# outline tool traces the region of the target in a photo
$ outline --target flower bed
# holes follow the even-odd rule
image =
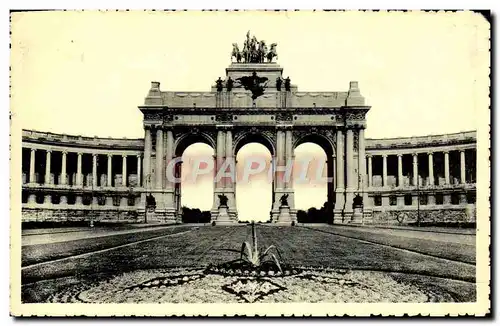
[[[48,302],[111,303],[201,303],[306,302],[310,303],[327,302],[333,303],[348,302],[453,302],[454,298],[446,292],[433,290],[413,282],[398,281],[388,273],[371,271],[343,270],[324,268],[285,267],[281,273],[270,268],[266,270],[233,269],[219,265],[205,268],[180,268],[174,269],[140,270],[125,273],[103,280],[67,288],[49,297]]]

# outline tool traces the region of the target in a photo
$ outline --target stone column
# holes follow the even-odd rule
[[[108,187],[112,187],[112,154],[108,154],[107,157],[107,185]]]
[[[233,156],[233,140],[232,131],[229,129],[226,130],[225,145],[225,154],[227,163],[231,165],[230,169],[231,177],[226,178],[225,182],[226,194],[228,198],[229,215],[236,220],[237,214],[236,204],[235,183],[235,175],[236,171],[232,168],[235,167],[235,162]],[[234,165],[230,164],[234,163]]]
[[[334,174],[330,177],[332,177],[332,184],[333,188],[332,187],[333,192],[334,192],[337,186],[337,180],[334,176],[336,175],[337,168],[336,170],[336,154],[335,154],[331,156],[332,162],[332,174]],[[295,159],[295,156],[294,157]]]
[[[151,134],[151,130],[149,126],[145,126],[145,139],[144,158],[143,165],[144,163],[143,174],[143,185],[146,189],[150,188],[151,161],[152,143]]]
[[[354,178],[354,160],[353,162],[354,156],[353,154],[354,150],[354,143],[353,130],[351,129],[347,129],[346,134],[346,155],[347,177],[347,189],[354,189],[356,180]]]
[[[232,132],[230,129],[226,130],[225,145],[225,153],[226,161],[228,161],[232,160]],[[233,180],[232,178],[228,179],[230,180],[226,179],[225,186],[227,188],[233,188]]]
[[[399,187],[403,187],[403,182],[404,184],[403,177],[402,158],[402,154],[397,154],[398,162],[398,185]]]
[[[286,130],[285,133],[285,160],[284,164],[287,168],[289,166],[289,162],[291,162],[293,158],[292,137],[292,130]],[[286,190],[291,188],[291,184],[292,174],[288,174],[288,171],[286,171],[284,176],[291,177],[287,180],[285,180],[285,186]]]
[[[141,187],[141,155],[138,155],[136,156],[137,160],[137,187]]]
[[[461,184],[465,184],[466,182],[465,164],[465,150],[460,150],[460,176]]]
[[[370,155],[368,155],[368,187],[371,187],[372,185],[372,156]]]
[[[277,189],[283,189],[285,188],[284,181],[283,177],[284,173],[283,171],[279,171],[283,169],[283,164],[285,152],[285,135],[284,131],[278,129],[277,134],[277,142],[276,169],[276,184]]]
[[[99,154],[93,153],[92,155],[93,159],[92,170],[92,184],[95,189],[97,186],[97,155]]]
[[[167,169],[169,169],[169,163],[172,161],[174,155],[173,148],[174,139],[172,130],[166,130],[166,163],[165,172],[167,173]],[[174,188],[172,182],[173,181],[168,180],[168,176],[165,181],[166,183],[166,188],[168,189],[172,189]],[[166,176],[171,175],[175,175],[173,172],[175,171],[172,171],[168,174],[166,174]],[[174,169],[174,167],[170,167],[170,168]]]
[[[358,145],[358,170],[359,176],[358,189],[363,189],[367,186],[366,179],[366,162],[365,145],[365,141],[364,130],[362,127],[360,130],[359,128],[358,140],[359,144]]]
[[[433,154],[434,153],[430,152],[428,154],[429,175],[429,183],[430,185],[434,185],[434,179],[433,162]]]
[[[163,164],[163,130],[159,127],[156,132],[156,189],[162,189],[163,184],[162,180]]]
[[[352,129],[347,129],[346,134],[346,171],[347,175],[346,182],[347,180],[346,190],[346,194],[344,212],[352,213],[353,209],[352,205],[353,201],[354,195],[353,191],[356,189],[357,181],[354,174],[355,167],[354,164],[354,137]],[[348,215],[346,220],[350,220],[350,215]]]
[[[412,155],[413,157],[413,186],[417,186],[418,184],[418,155],[417,153],[413,153]]]
[[[449,161],[449,153],[450,152],[446,151],[444,153],[444,166],[445,180],[445,184],[450,184],[450,178]]]
[[[383,187],[387,187],[388,180],[387,179],[387,154],[383,154],[382,156],[383,160]]]
[[[62,152],[61,172],[61,179],[60,183],[63,185],[66,185],[67,183],[67,166],[66,168],[67,160],[67,152],[65,151]]]
[[[47,150],[46,152],[46,156],[45,173],[45,178],[44,182],[46,185],[50,185],[51,183],[51,152],[52,152],[51,150]]]
[[[127,155],[122,155],[122,185],[123,187],[127,187]]]
[[[83,186],[82,173],[82,157],[83,153],[82,152],[78,152],[77,155],[77,175],[76,182],[78,186]]]
[[[225,135],[223,130],[218,130],[217,136],[216,153],[216,168],[215,175],[216,177],[221,175],[219,170],[220,170],[223,164],[224,159],[225,145]],[[224,188],[224,182],[223,178],[221,178],[216,180],[216,188]],[[218,209],[218,204],[217,207]]]
[[[31,149],[30,160],[30,170],[29,183],[35,183],[35,157],[36,149]]]
[[[336,138],[336,190],[335,188],[336,201],[334,211],[334,223],[343,223],[342,213],[344,208],[345,200],[345,177],[344,173],[345,169],[344,156],[344,134],[342,130],[338,128]]]

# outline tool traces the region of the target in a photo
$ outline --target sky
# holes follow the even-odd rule
[[[260,40],[278,44],[278,63],[301,91],[347,91],[350,81],[358,81],[361,92],[371,109],[367,115],[366,138],[381,138],[450,133],[477,129],[477,116],[487,108],[478,105],[480,98],[488,95],[487,81],[489,62],[489,25],[480,15],[469,13],[440,13],[310,12],[36,12],[14,13],[11,18],[11,113],[24,129],[93,136],[143,138],[142,115],[136,106],[142,105],[151,81],[159,81],[163,91],[207,91],[230,63],[231,44],[237,42],[241,46],[248,30]],[[317,194],[299,198],[310,198],[299,205],[320,207],[326,198],[326,190],[311,186],[303,192]],[[203,202],[188,188],[182,202],[193,206],[211,206],[211,189]],[[267,153],[257,144],[249,144],[250,149],[242,148],[243,153]],[[321,156],[321,150],[311,145],[306,152]],[[202,145],[194,145],[194,152],[203,153]],[[248,202],[250,215],[256,214]],[[267,219],[269,209],[262,209]],[[254,184],[255,189],[261,189],[263,185]]]

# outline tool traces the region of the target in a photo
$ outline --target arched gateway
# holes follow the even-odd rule
[[[294,157],[295,148],[304,143],[314,143],[323,148],[327,158],[326,168],[328,179],[326,212],[328,221],[335,223],[412,224],[425,223],[467,223],[475,221],[476,183],[476,131],[440,135],[385,139],[367,139],[365,144],[366,113],[369,109],[360,93],[357,82],[351,82],[347,92],[299,92],[278,64],[272,62],[277,56],[277,44],[273,43],[269,47],[248,35],[240,53],[238,46],[233,45],[232,57],[237,61],[226,68],[226,76],[215,81],[209,92],[163,92],[158,82],[153,82],[143,105],[139,107],[144,115],[144,138],[136,139],[90,137],[23,130],[22,143],[22,222],[117,222],[181,222],[181,183],[175,181],[181,174],[181,155],[191,144],[202,142],[213,148],[214,157],[208,159],[215,173],[233,164],[240,148],[253,141],[265,146],[272,156],[273,166],[272,204],[269,210],[273,222],[291,224],[296,218],[294,182],[284,170]],[[219,224],[235,223],[238,218],[236,202],[243,195],[236,192],[235,179],[215,178],[211,218]]]
[[[290,79],[283,76],[283,68],[273,62],[251,62],[247,63],[232,63],[226,70],[226,76],[217,80],[209,92],[183,92],[161,91],[159,82],[153,82],[143,105],[139,107],[144,116],[145,139],[144,144],[143,178],[147,192],[154,196],[156,203],[155,213],[150,213],[149,219],[175,222],[180,219],[180,184],[168,176],[179,176],[182,163],[180,159],[185,148],[195,142],[202,142],[214,147],[215,172],[235,158],[237,150],[250,141],[260,142],[269,149],[273,158],[273,204],[270,208],[272,222],[289,224],[297,219],[294,201],[293,179],[283,177],[283,170],[288,162],[293,160],[295,148],[303,142],[314,142],[323,148],[328,157],[328,199],[331,209],[331,221],[337,223],[351,222],[356,223],[368,222],[372,215],[367,193],[366,163],[365,156],[365,116],[369,109],[360,93],[357,82],[351,81],[347,92],[299,92],[297,86],[290,84]],[[215,182],[212,211],[212,220],[218,223],[236,223],[237,217],[235,183],[228,177]],[[353,201],[356,196],[361,196],[363,204],[353,208]],[[139,211],[145,211],[146,197],[143,193]]]

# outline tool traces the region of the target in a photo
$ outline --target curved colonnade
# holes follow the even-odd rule
[[[142,222],[147,218],[144,209],[145,198],[148,191],[154,192],[155,184],[163,180],[143,172],[154,163],[149,152],[145,159],[145,148],[152,148],[157,140],[146,132],[145,139],[126,139],[87,137],[23,130],[22,149],[22,217],[24,222],[43,221],[73,221],[90,220],[116,222]],[[364,143],[366,178],[362,191],[366,196],[365,206],[371,209],[371,219],[363,219],[364,223],[403,223],[402,219],[409,221],[415,220],[416,214],[424,221],[428,220],[450,222],[475,220],[476,132],[464,132],[454,134],[388,139],[366,139]],[[219,139],[213,144],[195,136],[174,140],[167,129],[157,138],[166,140],[165,147],[173,156],[180,157],[185,149],[191,144],[202,141],[207,143],[214,148],[214,153],[229,151],[232,157],[244,143],[257,139],[256,134],[249,131],[248,135],[233,139],[230,132],[220,133],[219,138],[225,136],[230,145],[225,148],[218,148],[216,143],[224,143]],[[295,147],[305,142],[315,142],[314,138],[297,139],[292,143],[291,131],[278,131],[279,144],[291,157]],[[176,204],[175,221],[180,222],[180,188],[175,188],[174,195]],[[335,183],[338,178],[334,178],[332,189],[339,188]]]

